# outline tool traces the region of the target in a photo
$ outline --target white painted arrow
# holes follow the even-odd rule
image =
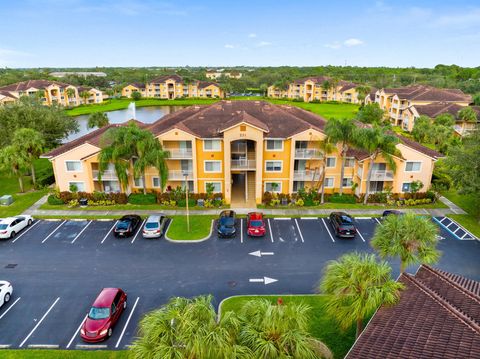
[[[260,257],[270,255],[274,255],[274,252],[261,252],[259,249],[258,251],[250,252],[249,255],[256,256],[256,257]]]
[[[279,281],[277,280],[272,278],[266,277],[262,277],[264,278],[253,278],[249,279],[249,282],[253,282],[264,283],[265,285]]]

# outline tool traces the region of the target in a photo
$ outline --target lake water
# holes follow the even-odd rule
[[[160,119],[166,115],[184,108],[183,106],[153,106],[149,107],[141,107],[136,109],[136,120],[145,123],[152,123]],[[66,138],[64,142],[68,142],[78,138],[96,129],[97,128],[89,129],[87,127],[89,115],[81,115],[75,117],[79,124],[79,132],[72,133]],[[127,109],[122,110],[110,111],[105,112],[107,115],[111,124],[118,123],[122,123],[131,119],[133,114]]]

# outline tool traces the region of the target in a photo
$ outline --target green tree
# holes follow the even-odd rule
[[[399,154],[396,144],[398,143],[398,137],[386,133],[385,129],[375,127],[373,128],[359,128],[356,135],[357,139],[357,144],[369,154],[369,167],[367,176],[366,191],[364,199],[364,204],[367,204],[368,199],[370,192],[370,188],[371,178],[375,160],[381,155],[387,163],[392,171],[396,171],[396,165],[393,156]]]
[[[333,118],[326,122],[325,131],[331,142],[335,144],[340,144],[341,148],[340,153],[342,160],[341,170],[340,185],[340,195],[344,194],[343,193],[343,184],[345,165],[347,153],[351,145],[351,144],[355,143],[355,139],[356,127],[353,120],[342,118],[344,119],[339,119]]]
[[[358,100],[363,104],[366,97],[370,92],[371,91],[371,87],[370,86],[362,85],[363,86],[358,86],[357,85],[356,90],[358,94]]]
[[[29,161],[25,154],[26,153],[19,152],[19,148],[13,145],[9,145],[0,150],[0,169],[7,172],[18,179],[20,191],[24,193],[23,175],[25,171],[28,167]]]
[[[449,127],[453,126],[455,123],[455,117],[448,113],[443,113],[434,118],[434,123],[435,125],[439,125]]]
[[[474,96],[473,97],[473,102],[475,106],[480,106],[480,93],[478,93]]]
[[[415,119],[415,120],[413,129],[412,134],[415,140],[421,142],[425,142],[429,134],[430,133],[432,120],[427,116],[423,115],[422,115]]]
[[[372,247],[377,250],[382,258],[389,257],[399,257],[400,261],[400,273],[405,272],[407,266],[415,264],[432,264],[438,261],[441,253],[437,248],[438,240],[437,236],[438,232],[437,226],[432,222],[430,218],[420,217],[413,213],[409,213],[401,216],[387,216],[381,226],[377,226],[371,243]]]
[[[357,120],[358,120],[364,123],[373,124],[379,125],[383,123],[385,114],[384,110],[382,110],[376,102],[371,104],[367,104],[360,108],[356,116]]]
[[[332,144],[329,137],[327,136],[324,140],[319,142],[319,150],[320,150],[322,154],[321,169],[321,179],[320,177],[321,185],[321,204],[324,204],[325,182],[326,174],[326,161],[327,155],[331,154],[332,153],[337,149],[335,145]]]
[[[458,111],[458,115],[457,113],[458,118],[462,121],[469,122],[476,122],[478,119],[477,113],[475,111],[472,107],[469,107],[467,106]]]
[[[90,96],[90,93],[87,91],[83,91],[80,93],[80,97],[82,97],[84,101],[84,104],[88,104],[88,100]]]
[[[397,303],[403,285],[391,279],[391,269],[386,261],[378,262],[373,254],[364,254],[353,252],[344,255],[337,260],[330,261],[327,265],[319,289],[323,293],[328,295],[326,307],[327,313],[338,321],[341,328],[346,329],[356,323],[356,338],[360,335],[363,330],[364,319],[371,315],[381,304],[390,305]]]
[[[95,128],[93,127],[101,128],[106,126],[109,125],[109,120],[108,115],[102,112],[93,112],[89,117],[87,127],[90,129]]]
[[[45,148],[45,141],[42,134],[34,129],[28,128],[22,128],[15,131],[12,140],[12,144],[18,151],[20,157],[26,158],[31,171],[33,185],[36,186],[36,178],[34,162],[36,161],[43,152]]]
[[[66,90],[67,98],[67,103],[70,104],[70,99],[74,98],[76,97],[76,93],[75,89],[71,88],[69,88]]]
[[[415,199],[417,194],[424,186],[423,182],[419,180],[415,180],[410,183],[410,194],[411,192],[414,196]]]
[[[137,101],[141,99],[142,97],[141,93],[137,91],[133,91],[131,94],[131,98],[135,101]]]

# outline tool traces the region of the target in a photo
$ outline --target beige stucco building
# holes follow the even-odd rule
[[[212,82],[202,81],[196,81],[188,82],[178,75],[164,75],[147,82],[145,86],[145,97],[166,99],[187,98],[224,98],[224,93],[218,84]],[[122,89],[122,96],[124,92]]]

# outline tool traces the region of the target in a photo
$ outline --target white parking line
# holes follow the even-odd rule
[[[321,220],[323,223],[333,243],[334,242],[335,244],[335,241],[324,219],[325,218],[321,218]]]
[[[240,227],[240,231],[241,237],[240,235],[241,243],[243,243],[243,219],[240,219],[241,229]]]
[[[373,217],[373,218],[378,224],[382,225],[382,224],[377,217]]]
[[[355,217],[355,219],[360,219],[365,220],[366,219],[370,219],[373,217]]]
[[[59,347],[59,345],[51,344],[29,344],[28,347],[30,349],[58,349]]]
[[[270,220],[268,217],[267,222],[268,222],[269,230],[271,240],[272,244],[274,242],[273,235],[270,222]]]
[[[79,233],[72,241],[71,243],[73,244],[76,240],[76,239],[80,237],[81,235],[88,227],[93,221],[88,222],[87,224]]]
[[[139,300],[139,297],[137,297],[133,307],[131,311],[124,327],[116,344],[115,348],[118,348],[125,332],[130,320],[137,305]]]
[[[18,297],[5,311],[0,317],[0,321],[11,309],[21,298],[22,297]]]
[[[360,231],[358,229],[357,232],[362,240],[364,243],[365,241],[365,240]]]
[[[37,323],[35,326],[27,336],[20,344],[19,347],[21,348],[30,337],[35,331],[38,327],[43,321],[56,304],[60,299],[60,297],[57,297],[57,298],[47,311]]]
[[[29,228],[22,233],[13,240],[12,239],[12,243],[14,243],[29,231],[39,223],[42,221],[39,220],[36,222]]]
[[[7,349],[11,347],[11,344],[0,344],[0,349]]]
[[[302,243],[304,243],[304,238],[299,226],[297,219],[295,217],[295,221],[298,231],[299,232]]]
[[[41,243],[43,243],[55,233],[65,222],[66,224],[66,220],[65,220],[51,232]]]
[[[101,243],[102,245],[106,239],[114,229],[118,222],[119,221],[116,221],[109,231],[102,240]]]
[[[291,218],[289,217],[277,217],[279,218],[274,218],[274,220],[291,220]]]
[[[81,322],[79,326],[73,335],[71,339],[68,344],[67,343],[66,349],[68,349],[76,337],[82,326],[86,319],[88,315],[87,313]]]
[[[317,220],[317,217],[300,217],[301,220]]]
[[[146,221],[146,219],[144,219],[141,224],[138,231],[137,232],[131,242],[133,244],[137,237],[140,232],[141,232],[144,225]]]
[[[78,344],[74,347],[77,349],[89,349],[93,350],[100,349],[104,349],[108,348],[108,345],[104,344],[89,344]]]

